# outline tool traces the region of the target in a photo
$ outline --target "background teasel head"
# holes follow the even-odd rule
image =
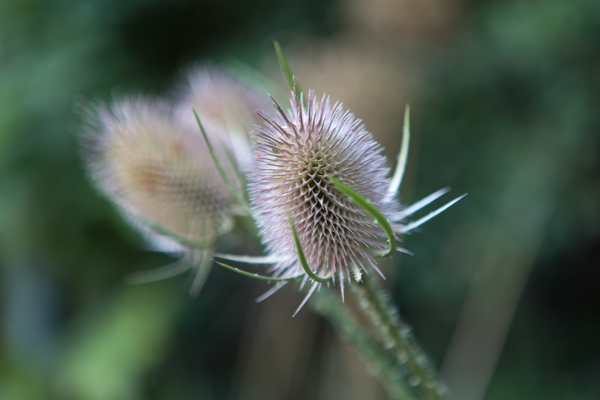
[[[142,97],[132,97],[113,102],[110,106],[102,104],[87,111],[87,128],[83,136],[86,153],[85,157],[92,179],[103,194],[114,203],[135,226],[148,236],[152,243],[159,246],[159,250],[178,251],[193,258],[197,253],[213,247],[217,237],[230,231],[233,226],[233,214],[236,210],[235,200],[217,172],[198,126],[193,127],[177,118],[172,106],[160,100]],[[217,138],[226,134],[221,125],[205,120],[203,126],[210,137]],[[224,153],[223,149],[217,146],[216,153]]]
[[[210,66],[194,67],[186,73],[186,80],[179,85],[177,112],[178,117],[197,130],[198,124],[191,110],[190,105],[194,107],[203,125],[212,126],[220,126],[227,135],[219,137],[219,141],[229,141],[241,168],[245,170],[248,164],[250,153],[249,134],[256,124],[262,123],[262,119],[258,117],[256,110],[270,108],[268,99],[263,92],[221,69]]]
[[[283,260],[272,266],[272,275],[276,277],[294,276],[302,272],[292,229],[293,224],[308,264],[312,271],[322,276],[338,280],[342,286],[345,279],[351,280],[351,275],[377,268],[373,253],[388,248],[387,235],[368,213],[331,182],[333,178],[357,191],[388,217],[398,212],[400,204],[387,193],[390,182],[385,158],[381,154],[381,147],[353,114],[343,110],[341,104],[330,105],[329,98],[325,96],[319,101],[310,90],[305,106],[297,93],[293,92],[290,111],[286,114],[276,102],[277,117],[262,113],[266,126],[257,129],[254,134],[254,167],[249,177],[250,197],[267,251]]]

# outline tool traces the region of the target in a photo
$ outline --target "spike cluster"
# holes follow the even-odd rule
[[[302,271],[295,243],[293,229],[294,225],[309,268],[316,273],[342,282],[358,269],[366,271],[377,268],[373,253],[388,247],[386,234],[368,213],[333,184],[331,177],[357,191],[389,218],[400,211],[399,203],[387,195],[389,171],[381,147],[353,114],[344,110],[340,104],[331,105],[328,97],[324,96],[319,102],[311,90],[304,105],[302,98],[293,93],[290,112],[285,113],[276,102],[277,116],[260,113],[266,123],[254,131],[254,162],[249,179],[250,198],[264,243],[269,254],[282,260],[271,266],[272,275],[276,277],[295,276]]]

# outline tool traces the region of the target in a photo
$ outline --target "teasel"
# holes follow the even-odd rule
[[[310,269],[318,275],[339,281],[340,285],[357,270],[378,269],[372,250],[387,249],[387,235],[370,215],[333,184],[334,179],[357,190],[385,215],[390,216],[399,211],[399,204],[385,195],[389,182],[385,158],[381,154],[381,148],[354,115],[343,110],[340,104],[331,105],[328,97],[324,96],[319,102],[309,90],[306,107],[302,103],[302,99],[294,93],[289,116],[276,102],[277,118],[261,112],[267,126],[257,128],[254,134],[256,156],[253,170],[249,177],[251,201],[267,252],[286,260],[273,265],[272,272],[274,276],[296,275],[302,271],[292,229],[293,225]]]
[[[246,172],[249,164],[250,152],[249,134],[255,125],[260,125],[263,121],[257,116],[256,110],[268,108],[270,104],[261,87],[255,82],[248,79],[242,79],[242,75],[230,73],[220,68],[208,64],[191,68],[184,74],[184,78],[177,86],[175,100],[177,116],[192,129],[199,130],[198,122],[207,127],[217,125],[223,128],[225,134],[217,138],[219,144],[223,144],[233,152],[237,166],[242,174]],[[195,111],[196,117],[192,111],[192,106]]]
[[[298,311],[316,290],[324,284],[338,284],[344,297],[344,283],[361,280],[362,275],[375,271],[383,276],[377,265],[377,258],[390,255],[398,251],[409,252],[396,244],[401,235],[410,232],[460,199],[456,199],[414,222],[404,223],[405,219],[446,193],[448,189],[443,189],[408,207],[401,207],[397,197],[407,158],[409,135],[409,113],[406,109],[403,143],[395,173],[391,178],[386,158],[381,154],[382,148],[354,115],[344,109],[340,103],[332,104],[325,94],[319,101],[310,89],[306,101],[302,92],[294,88],[291,99],[291,107],[287,112],[274,100],[275,115],[259,112],[265,123],[253,131],[253,162],[249,176],[249,196],[253,213],[268,255],[262,258],[240,257],[225,255],[217,255],[229,260],[272,264],[268,269],[271,278],[278,282],[258,300],[268,297],[288,282],[300,278],[303,286],[310,282],[310,288]]]
[[[447,192],[447,188],[440,190],[408,207],[400,206],[398,195],[408,157],[409,129],[409,109],[405,113],[402,145],[394,174],[390,177],[382,149],[356,117],[336,102],[332,107],[328,95],[318,100],[310,89],[306,98],[294,78],[279,45],[274,43],[282,71],[292,90],[291,108],[285,112],[274,99],[275,115],[259,112],[265,123],[253,130],[253,155],[248,176],[248,190],[251,207],[250,212],[258,227],[267,255],[260,257],[215,254],[216,258],[254,264],[269,264],[269,276],[248,272],[217,261],[220,265],[244,275],[277,284],[256,300],[266,299],[290,281],[301,281],[301,288],[311,285],[294,315],[298,313],[315,292],[325,285],[339,285],[344,300],[344,282],[351,284],[360,309],[382,341],[381,353],[366,332],[360,332],[356,346],[378,371],[384,370],[394,376],[394,385],[384,379],[387,388],[407,398],[413,398],[411,394],[434,399],[445,398],[444,386],[439,385],[425,355],[410,335],[410,330],[397,315],[396,310],[385,301],[385,294],[374,286],[369,275],[374,271],[383,276],[377,265],[377,258],[391,255],[398,251],[407,251],[399,247],[397,241],[462,198],[461,196],[416,221],[410,222],[405,220]],[[315,308],[341,328],[362,331],[361,327],[335,302],[328,301],[329,312],[320,295],[315,301]],[[225,181],[226,176],[220,158],[211,150],[211,156]],[[197,114],[197,121],[210,149],[212,144]],[[392,358],[393,364],[386,361],[388,353]]]
[[[181,260],[165,267],[132,275],[129,280],[138,283],[160,279],[192,269],[195,274],[190,289],[192,295],[198,295],[212,263],[210,256],[219,237],[233,229],[233,216],[240,211],[236,200],[224,182],[211,159],[207,145],[197,125],[193,126],[184,121],[174,107],[165,101],[149,97],[133,96],[113,101],[110,105],[101,103],[85,108],[85,122],[82,137],[86,165],[93,181],[102,194],[111,201],[130,223],[141,232],[156,250],[172,253]],[[223,158],[229,150],[220,145],[228,134],[224,126],[208,119],[204,124],[204,132],[218,145],[212,150]],[[240,185],[232,171],[227,170],[234,185]]]

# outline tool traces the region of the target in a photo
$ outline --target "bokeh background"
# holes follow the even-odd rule
[[[384,284],[453,392],[461,399],[600,399],[600,2],[594,0],[496,1],[454,0],[298,0],[282,1],[154,0],[0,0],[0,400],[385,399],[385,392],[352,349],[338,339],[332,328],[309,308],[290,318],[302,296],[290,286],[260,305],[253,300],[268,287],[215,267],[198,299],[187,297],[185,276],[143,286],[126,286],[123,275],[168,264],[166,255],[146,251],[142,240],[91,186],[82,167],[77,139],[80,121],[75,104],[95,98],[108,99],[132,93],[168,96],[186,67],[208,61],[269,78],[283,88],[271,42],[279,39],[302,86],[330,94],[363,119],[393,161],[399,145],[404,105],[411,102],[412,144],[406,179],[400,193],[405,204],[450,184],[455,195],[469,192],[467,197],[403,242],[415,255],[398,255],[382,266],[388,279]],[[247,251],[246,245],[231,240],[229,251]]]

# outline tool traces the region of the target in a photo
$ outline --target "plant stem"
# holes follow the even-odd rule
[[[435,374],[425,354],[420,348],[413,336],[411,327],[401,320],[397,312],[388,305],[381,288],[376,288],[368,274],[364,274],[360,283],[350,285],[358,300],[359,304],[380,336],[386,348],[390,349],[405,380],[422,399],[433,400],[446,399],[446,389],[435,380]]]
[[[343,339],[350,343],[369,365],[391,399],[398,400],[417,400],[415,393],[411,389],[402,373],[398,368],[396,363],[385,350],[368,335],[348,309],[347,305],[342,303],[331,291],[326,289],[312,295],[311,304],[314,309],[331,323]]]

